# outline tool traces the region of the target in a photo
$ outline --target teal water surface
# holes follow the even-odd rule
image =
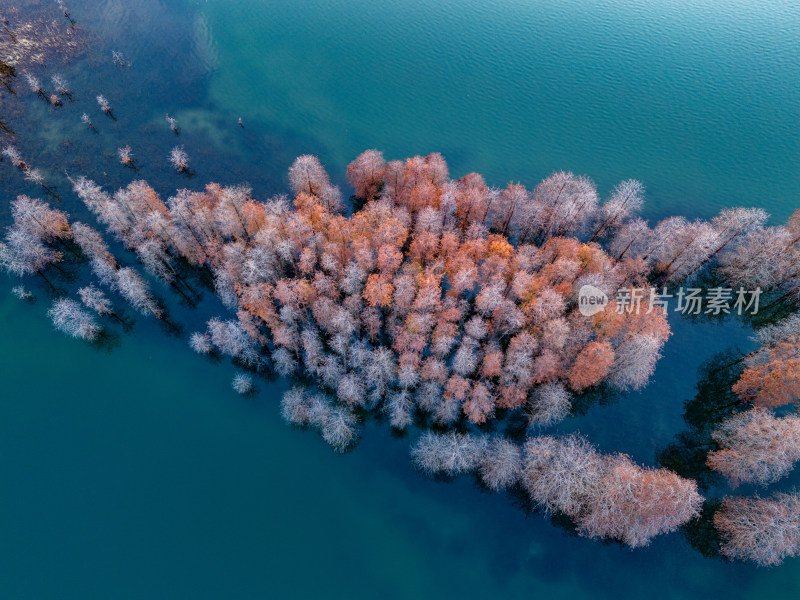
[[[593,176],[603,194],[622,178],[638,177],[648,189],[647,218],[676,214],[707,218],[726,205],[762,206],[781,222],[798,206],[800,139],[800,7],[789,1],[635,1],[411,0],[393,3],[355,0],[85,1],[70,8],[89,40],[87,51],[70,62],[33,67],[42,78],[59,69],[73,85],[76,100],[57,110],[19,87],[19,98],[0,98],[1,118],[15,129],[22,154],[46,173],[67,213],[92,222],[65,183],[61,170],[87,174],[111,189],[143,176],[165,196],[178,188],[247,181],[260,199],[286,190],[286,169],[298,153],[317,153],[340,185],[346,164],[364,148],[379,147],[390,159],[441,150],[454,176],[479,170],[493,186],[516,180],[531,185],[557,168]],[[468,478],[436,482],[416,474],[407,458],[409,439],[394,437],[383,424],[367,422],[360,445],[346,456],[335,455],[318,436],[284,426],[276,404],[288,382],[259,380],[256,396],[242,399],[229,388],[234,367],[191,354],[185,337],[211,315],[226,312],[209,294],[196,312],[181,307],[166,288],[158,289],[185,330],[176,337],[144,318],[104,349],[61,337],[47,321],[48,289],[27,281],[38,301],[22,304],[7,293],[17,281],[3,278],[0,293],[0,595],[5,598],[452,598],[795,598],[800,590],[798,559],[764,570],[701,555],[682,532],[659,538],[643,551],[578,538],[504,494],[485,494]],[[748,348],[750,329],[740,322],[694,323],[672,318],[674,332],[650,387],[586,409],[556,429],[583,432],[605,452],[623,451],[647,465],[684,429],[683,401],[693,395],[700,363],[729,348]],[[6,162],[0,164],[3,224],[15,193],[38,194]],[[174,144],[184,144],[196,175],[188,179],[169,170],[165,157]],[[115,149],[131,144],[141,169],[134,174],[116,163]],[[106,119],[93,103],[97,92],[108,95],[118,121]],[[178,118],[182,135],[174,137],[163,119],[167,112]],[[131,67],[111,65],[111,49],[123,51]],[[91,112],[99,133],[81,127],[81,112]],[[52,3],[19,1],[23,14]]]

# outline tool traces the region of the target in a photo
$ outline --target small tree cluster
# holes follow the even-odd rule
[[[765,227],[761,224],[748,230],[739,240],[719,256],[720,271],[731,284],[746,286],[750,288],[760,287],[765,289],[778,288],[784,289],[787,295],[797,300],[800,295],[800,223],[800,208],[789,219],[785,226]]]
[[[281,399],[281,412],[286,422],[299,427],[310,427],[318,430],[326,442],[336,451],[343,452],[352,446],[358,436],[357,418],[353,412],[346,407],[332,403],[324,396],[320,394],[309,395],[304,388],[295,387],[287,391]]]
[[[19,196],[11,204],[11,211],[14,221],[13,225],[7,229],[4,242],[0,242],[0,266],[10,273],[19,276],[23,276],[36,273],[46,278],[42,271],[49,265],[59,262],[62,258],[62,252],[53,248],[57,244],[63,245],[71,236],[67,215],[43,202],[24,196]]]
[[[260,368],[264,363],[253,340],[238,321],[228,320],[224,321],[217,318],[213,318],[208,321],[208,338],[212,346],[221,353],[239,361],[250,367]]]
[[[24,161],[16,148],[12,145],[7,145],[3,150],[2,154],[6,158],[23,173],[25,180],[41,186],[46,192],[53,193],[44,183],[44,176],[40,169],[36,168]]]
[[[778,324],[764,328],[756,337],[761,346],[758,350],[746,356],[744,362],[745,368],[740,378],[733,387],[733,391],[743,400],[762,406],[773,407],[781,406],[795,402],[800,398],[800,316],[796,315]]]
[[[170,221],[167,208],[152,188],[142,181],[135,181],[111,196],[91,181],[81,177],[74,183],[73,188],[86,205],[117,239],[123,242],[127,248],[133,250],[148,272],[159,278],[188,299],[193,292],[175,264],[174,256],[169,249],[175,245],[173,238],[174,229]],[[160,314],[160,310],[147,310],[148,313]],[[155,306],[155,302],[151,299],[150,305]],[[129,281],[134,278],[126,277]]]
[[[163,311],[154,297],[149,285],[136,270],[131,267],[121,267],[111,253],[102,237],[96,230],[80,222],[75,222],[72,227],[73,237],[75,241],[89,260],[93,272],[104,286],[118,293],[139,313],[148,316],[163,317]],[[78,185],[84,185],[90,189],[90,183],[78,181]]]
[[[533,501],[547,511],[565,513],[577,523],[579,532],[585,536],[617,539],[632,547],[646,546],[655,535],[672,531],[699,514],[702,498],[697,491],[696,483],[664,469],[651,469],[640,467],[623,455],[602,456],[583,438],[577,435],[558,438],[549,436],[533,438],[526,443],[523,464],[523,482]]]
[[[482,438],[476,438],[470,435],[453,432],[438,434],[426,431],[413,446],[411,452],[411,458],[417,468],[429,474],[443,473],[452,476],[467,473],[477,467],[485,450]]]
[[[800,417],[792,416],[777,418],[767,409],[758,407],[733,416],[722,422],[711,436],[721,449],[710,452],[708,459],[708,466],[724,475],[733,487],[746,483],[754,483],[762,486],[776,482],[790,472],[796,461],[800,460]]]
[[[525,444],[524,455],[516,444],[497,436],[476,436],[452,431],[442,434],[425,432],[412,447],[411,458],[418,469],[429,474],[445,474],[451,476],[477,471],[485,485],[493,490],[509,487],[521,480],[535,503],[546,511],[566,514],[575,521],[581,534],[590,537],[617,539],[632,547],[646,546],[655,535],[673,531],[699,514],[703,499],[698,493],[696,483],[664,469],[650,469],[638,466],[625,455],[601,455],[582,436],[574,435],[559,438],[548,436],[532,438]]]
[[[795,493],[777,493],[769,498],[751,497],[734,497],[725,499],[721,509],[714,515],[714,522],[722,537],[721,552],[730,559],[752,561],[761,566],[772,566],[780,564],[787,558],[800,555],[800,494]]]

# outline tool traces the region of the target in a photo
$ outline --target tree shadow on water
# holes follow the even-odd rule
[[[700,515],[685,525],[681,530],[690,545],[701,554],[704,558],[722,558],[720,551],[721,538],[718,531],[714,525],[713,518],[715,514],[721,506],[722,502],[718,497],[705,500]]]
[[[708,489],[721,481],[721,477],[707,466],[706,461],[709,452],[717,447],[711,435],[719,422],[730,416],[747,408],[731,389],[742,372],[743,365],[741,352],[730,350],[716,355],[698,369],[697,394],[684,402],[684,420],[689,428],[677,434],[674,441],[658,452],[657,459],[660,465],[684,477],[696,480],[700,489]]]

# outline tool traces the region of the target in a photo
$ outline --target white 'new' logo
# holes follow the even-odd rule
[[[608,302],[608,297],[603,291],[596,287],[591,285],[583,285],[579,292],[578,299],[579,311],[585,316],[591,316],[604,310]]]

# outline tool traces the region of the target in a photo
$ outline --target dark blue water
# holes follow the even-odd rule
[[[68,62],[57,56],[29,68],[43,79],[59,70],[74,89],[74,102],[53,108],[17,83],[18,98],[0,98],[0,119],[16,131],[16,144],[27,160],[43,170],[63,209],[80,219],[92,219],[69,190],[62,172],[88,175],[112,189],[142,176],[166,196],[179,187],[248,181],[259,199],[286,190],[286,170],[296,154],[317,153],[342,185],[345,165],[366,147],[379,147],[391,158],[442,150],[455,177],[476,169],[496,186],[515,179],[531,185],[556,168],[592,175],[603,194],[622,178],[639,177],[648,189],[646,216],[710,216],[725,205],[763,206],[780,222],[797,206],[800,109],[798,85],[800,9],[790,2],[467,2],[415,0],[393,5],[363,1],[115,2],[93,0],[70,7],[85,45]],[[315,433],[292,430],[281,422],[276,404],[287,382],[258,381],[258,395],[242,399],[229,388],[235,368],[191,354],[185,336],[222,309],[209,294],[197,312],[181,308],[167,288],[157,288],[186,332],[176,338],[143,317],[109,349],[98,349],[61,337],[47,321],[48,289],[26,281],[39,300],[21,304],[7,292],[16,281],[3,279],[0,302],[0,595],[10,598],[111,598],[418,597],[691,598],[722,595],[732,598],[795,597],[800,589],[797,560],[767,571],[702,556],[681,532],[660,538],[638,552],[575,537],[505,494],[483,494],[469,478],[437,483],[415,474],[407,458],[409,439],[395,438],[381,424],[367,423],[360,446],[345,456],[335,455]],[[647,465],[685,429],[683,400],[694,396],[699,365],[725,349],[748,346],[749,326],[740,322],[697,323],[673,319],[674,333],[648,389],[586,406],[557,430],[580,430],[605,451],[623,451]],[[0,212],[5,223],[9,199],[20,193],[43,195],[6,162],[0,163]],[[195,175],[188,178],[171,171],[165,157],[176,143],[185,146]],[[12,2],[18,20],[51,9],[50,2]],[[140,169],[136,174],[116,162],[116,148],[130,143]],[[102,115],[93,99],[99,92],[109,97],[117,121]],[[172,135],[163,115],[177,117],[181,136]],[[114,66],[110,51],[122,51],[130,67]],[[80,113],[89,111],[99,133],[84,128]]]

